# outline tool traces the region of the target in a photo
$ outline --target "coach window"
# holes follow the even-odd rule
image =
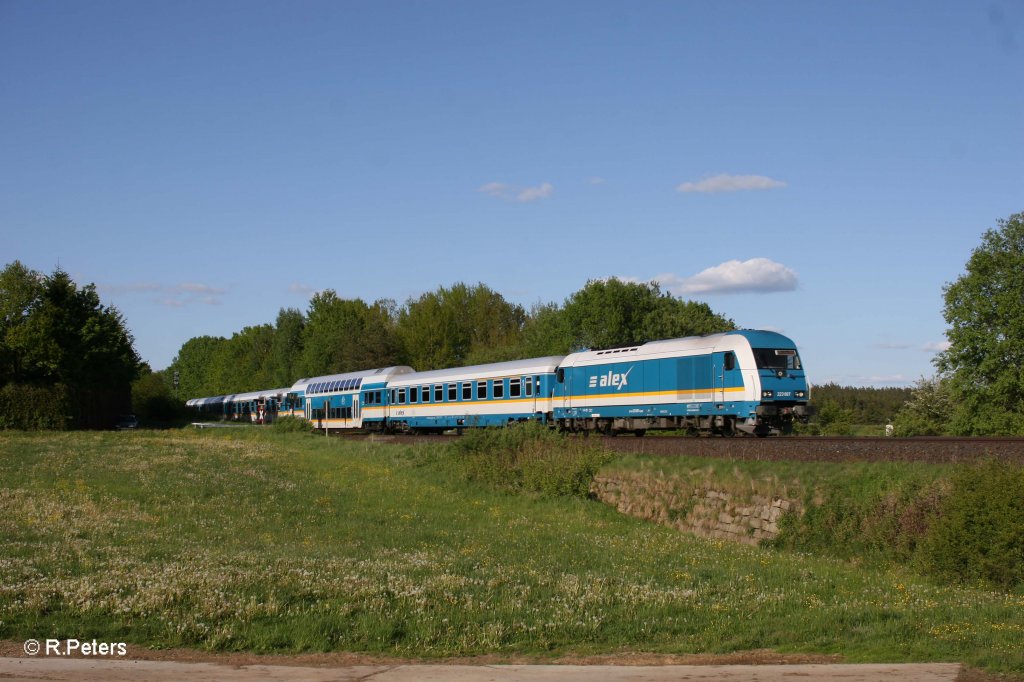
[[[457,384],[447,384],[448,397],[448,401],[453,402],[457,401],[458,395],[457,388]]]
[[[409,387],[409,403],[416,403],[418,400],[418,389],[415,387]]]
[[[406,400],[406,389],[398,389],[398,404],[405,404]]]
[[[736,365],[736,357],[733,352],[729,352],[725,354],[724,365],[724,369],[728,371],[735,369]]]
[[[498,399],[504,398],[504,379],[497,379],[493,381],[493,386],[492,397]]]
[[[487,381],[477,381],[477,399],[481,400],[485,400],[487,397]]]
[[[434,402],[438,403],[443,402],[443,385],[439,384],[434,386]]]
[[[462,400],[467,401],[472,399],[472,384],[468,382],[462,384]]]
[[[557,375],[556,376],[558,383],[564,383],[565,377],[565,372],[563,368],[559,368],[557,371]]]
[[[525,389],[525,397],[532,397],[533,393],[533,386],[532,377],[525,377],[523,381]]]
[[[509,398],[513,399],[521,397],[521,381],[519,378],[509,379]]]

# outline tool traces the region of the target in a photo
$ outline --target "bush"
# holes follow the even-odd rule
[[[71,407],[66,388],[61,384],[46,386],[38,386],[18,384],[8,384],[0,388],[0,429],[41,430],[64,430],[70,426]]]
[[[950,430],[950,423],[954,415],[955,407],[948,380],[936,377],[931,379],[921,378],[913,390],[911,399],[900,409],[893,422],[896,436],[904,437],[913,436],[934,436],[947,434]]]
[[[874,482],[863,488],[828,486],[822,490],[811,491],[805,500],[805,513],[785,515],[780,523],[781,533],[771,544],[776,547],[810,551],[852,558],[906,562],[913,557],[928,529],[930,521],[943,507],[949,490],[949,482],[942,479],[930,481],[909,479],[896,482]]]
[[[854,414],[852,410],[839,407],[835,402],[827,401],[822,406],[818,412],[816,420],[820,435],[852,435]]]
[[[925,571],[945,577],[963,581],[985,581],[1007,589],[1024,583],[1024,468],[1003,462],[990,461],[980,465],[961,468],[953,477],[951,493],[938,516],[932,522],[921,547],[920,562]]]
[[[515,424],[505,428],[473,429],[450,446],[450,452],[466,480],[484,483],[496,488],[513,492],[525,490],[555,496],[588,496],[593,478],[600,467],[610,459],[610,453],[600,445],[579,437],[563,435],[537,423]]]
[[[271,428],[276,432],[306,432],[310,431],[310,423],[305,419],[288,415],[289,416],[281,416],[274,419],[271,424]]]
[[[148,426],[159,424],[167,425],[185,423],[193,416],[192,412],[186,407],[183,402],[175,397],[167,383],[163,372],[151,372],[144,374],[132,383],[132,408],[141,424]]]

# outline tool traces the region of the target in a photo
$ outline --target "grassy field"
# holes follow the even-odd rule
[[[417,449],[239,429],[228,433],[175,432],[34,434],[0,433],[0,639],[93,638],[154,646],[278,652],[347,650],[424,658],[492,653],[546,656],[619,652],[718,653],[758,649],[842,654],[848,661],[959,661],[993,670],[1024,671],[1024,593],[942,585],[898,567],[866,567],[805,553],[751,548],[698,539],[622,515],[598,503],[578,498],[505,494],[453,478],[440,449]]]

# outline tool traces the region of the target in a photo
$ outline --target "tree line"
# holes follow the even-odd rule
[[[736,329],[735,322],[713,311],[707,304],[681,300],[661,291],[657,284],[593,279],[561,303],[536,304],[528,310],[482,284],[443,286],[399,305],[391,300],[342,299],[333,289],[313,295],[306,311],[289,308],[280,310],[274,323],[247,327],[229,337],[199,336],[186,341],[165,373],[165,377],[177,372],[181,397],[209,396],[288,386],[299,378],[405,364],[421,371],[567,353],[583,348],[600,348],[637,344],[648,340],[714,333]]]
[[[891,424],[912,394],[911,388],[893,387],[865,387],[841,386],[834,383],[813,386],[811,393],[811,404],[816,409],[811,421],[822,434],[837,435],[852,434],[856,425],[882,425]]]

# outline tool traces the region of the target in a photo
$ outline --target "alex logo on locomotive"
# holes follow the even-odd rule
[[[628,377],[634,368],[632,367],[624,373],[614,373],[610,371],[605,374],[592,376],[589,380],[589,388],[606,387],[613,387],[619,390],[628,385]]]

